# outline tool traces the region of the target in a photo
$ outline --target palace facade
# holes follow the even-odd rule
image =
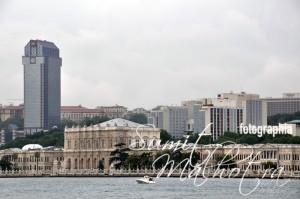
[[[110,170],[110,162],[111,152],[116,149],[115,144],[124,143],[126,147],[139,149],[143,146],[154,146],[150,152],[154,155],[162,149],[162,146],[157,146],[160,142],[160,130],[151,126],[143,125],[123,119],[118,118],[95,125],[90,126],[65,128],[64,137],[64,148],[47,147],[45,148],[39,145],[33,144],[25,146],[21,149],[14,148],[10,149],[0,150],[0,160],[4,157],[8,159],[12,164],[15,170],[34,173],[38,172],[44,174],[53,174],[61,172],[66,172],[70,174],[79,173],[82,171],[92,172],[94,170],[97,174],[100,164],[106,172]],[[270,165],[274,168],[283,167],[285,172],[300,172],[300,144],[266,144],[244,145],[240,144],[230,145],[210,144],[212,145],[198,145],[196,151],[199,155],[199,162],[206,161],[208,167],[215,169],[217,164],[221,157],[227,154],[232,157],[236,167],[240,168],[241,171],[249,170],[254,173],[263,171]],[[129,153],[142,153],[148,149],[133,150]],[[190,153],[189,150],[184,153]],[[250,167],[248,168],[249,163],[251,163]]]
[[[34,144],[28,144],[30,145],[25,145],[22,149],[16,148],[5,149],[0,151],[0,159],[5,158],[12,163],[12,169],[27,172],[51,173],[55,171],[62,169],[64,158],[63,148],[48,147],[44,148],[42,146]]]
[[[160,131],[158,128],[154,128],[150,126],[143,125],[119,118],[87,127],[78,127],[80,126],[65,129],[64,152],[65,165],[64,166],[66,170],[87,169],[98,169],[99,164],[103,164],[105,170],[109,169],[109,160],[111,152],[115,149],[115,144],[124,143],[128,147],[140,147],[142,139],[146,146],[151,143],[156,143],[160,138]]]
[[[219,160],[218,157],[222,156],[227,155],[232,158],[238,168],[242,171],[248,170],[253,171],[262,171],[266,169],[266,164],[272,164],[275,168],[283,167],[285,171],[300,171],[300,144],[261,144],[249,145],[236,144],[232,145],[220,146],[214,145],[210,145],[202,147],[199,151],[200,153],[200,160],[204,161],[208,158],[209,166],[215,166]]]

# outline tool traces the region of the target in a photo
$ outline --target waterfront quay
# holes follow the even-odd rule
[[[37,177],[141,177],[146,175],[154,177],[170,177],[207,178],[254,178],[275,179],[279,178],[300,179],[300,171],[283,171],[282,173],[274,172],[274,170],[262,171],[242,171],[237,175],[232,169],[216,170],[212,170],[208,172],[199,172],[197,176],[195,174],[191,169],[185,170],[179,169],[175,169],[171,171],[166,168],[162,173],[160,170],[150,169],[125,169],[115,170],[113,169],[108,171],[104,170],[90,169],[92,170],[81,169],[83,170],[64,170],[48,172],[36,171],[24,171],[20,170],[14,171],[0,171],[0,178]]]

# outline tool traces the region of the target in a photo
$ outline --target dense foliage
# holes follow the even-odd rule
[[[154,162],[154,168],[159,169],[165,166],[168,161],[168,157],[169,157],[169,161],[174,161],[174,166],[175,168],[178,164],[180,168],[184,168],[185,165],[190,158],[190,153],[185,153],[181,150],[175,150],[177,151],[169,150],[163,150],[165,151],[161,151],[156,154],[154,154],[150,152],[146,152],[139,154],[132,154],[128,156],[124,162],[124,163],[123,167],[127,169],[131,168],[132,169],[144,169],[146,168],[151,169]],[[192,158],[192,164],[196,164],[199,159],[199,154],[197,153],[193,153]],[[169,169],[172,165],[173,164],[169,164],[165,167]]]
[[[277,167],[277,163],[271,162],[272,161],[269,161],[262,163],[264,169],[276,169]]]
[[[115,145],[116,149],[115,150],[111,152],[110,156],[111,156],[109,160],[110,164],[112,164],[113,165],[115,169],[120,169],[124,167],[126,159],[128,158],[128,152],[129,150],[124,143],[119,143]]]
[[[147,124],[148,122],[147,116],[145,114],[141,113],[136,113],[128,115],[128,120],[141,124]]]
[[[294,120],[300,120],[300,112],[295,112],[297,113],[289,114],[279,114],[271,116],[268,117],[268,124],[271,125],[278,125],[279,123],[283,123]]]
[[[227,141],[231,141],[236,143],[245,144],[250,144],[269,143],[288,144],[300,144],[300,137],[298,136],[292,137],[294,136],[288,135],[277,135],[274,137],[271,135],[263,135],[262,137],[258,137],[257,135],[248,135],[236,133],[229,132],[226,132],[225,131],[224,136],[219,137],[219,139],[215,142],[218,143],[222,143]]]
[[[173,140],[172,137],[166,130],[162,129],[160,130],[160,134],[161,144],[167,143],[165,142]]]
[[[13,148],[22,148],[24,145],[29,144],[39,144],[43,146],[44,147],[50,146],[63,147],[64,143],[64,134],[62,131],[56,130],[52,130],[48,132],[45,132],[37,133],[33,135],[29,135],[23,138],[18,138],[0,147],[0,149]]]
[[[10,125],[12,125],[12,124],[17,126],[18,129],[23,129],[24,120],[22,118],[18,118],[19,117],[15,118],[10,118],[4,121],[1,121],[0,119],[0,129],[8,130]]]
[[[60,129],[64,129],[65,126],[70,127],[79,125],[82,126],[88,126],[93,125],[104,122],[110,120],[110,118],[105,116],[101,117],[102,116],[94,116],[96,117],[88,118],[84,118],[82,121],[78,122],[77,122],[70,120],[65,119],[61,120]]]
[[[203,135],[202,136],[198,142],[197,142],[198,138],[199,138],[199,134],[195,133],[191,135],[189,135],[188,139],[188,143],[196,143],[196,141],[198,145],[199,144],[208,144],[212,143],[211,138],[211,136]]]
[[[9,157],[7,156],[3,156],[0,161],[0,170],[11,170],[13,165],[12,164],[9,160]]]

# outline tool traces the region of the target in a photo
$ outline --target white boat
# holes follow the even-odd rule
[[[154,184],[155,182],[152,177],[147,176],[143,176],[145,177],[136,180],[137,183],[142,184]]]

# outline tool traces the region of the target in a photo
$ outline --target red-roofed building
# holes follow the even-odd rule
[[[86,118],[92,118],[97,116],[102,117],[107,116],[105,117],[114,118],[123,117],[127,112],[127,108],[122,106],[117,105],[113,106],[105,106],[97,107],[93,109],[84,107],[80,105],[76,106],[62,106],[61,109],[61,119],[65,119],[70,120],[77,122],[81,121]]]

